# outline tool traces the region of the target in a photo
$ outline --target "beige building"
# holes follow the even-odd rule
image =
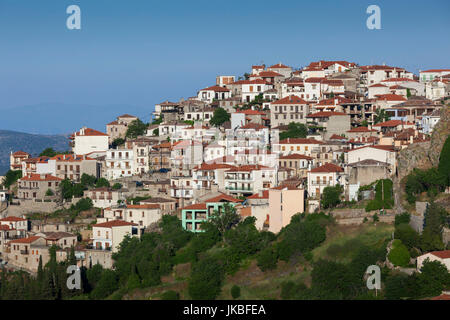
[[[10,157],[10,170],[14,170],[14,171],[18,170],[22,170],[22,161],[31,157],[31,155],[25,152],[21,151],[14,152],[14,154],[11,150]],[[1,179],[0,182],[1,184]]]
[[[48,190],[50,190],[52,194],[56,194],[60,183],[63,179],[47,174],[28,174],[28,175],[19,179],[18,184],[18,199],[26,199],[30,200],[37,199],[41,200],[45,198]]]
[[[305,189],[299,189],[286,186],[282,186],[280,187],[269,190],[269,211],[268,216],[266,219],[268,226],[268,231],[277,233],[284,227],[289,224],[293,215],[304,212],[304,197]]]
[[[106,132],[109,137],[109,142],[112,143],[115,139],[120,138],[124,139],[127,131],[128,129],[128,125],[133,121],[138,119],[137,117],[127,114],[123,114],[125,115],[118,116],[117,119],[111,122],[106,125]]]
[[[75,182],[80,182],[82,174],[87,174],[98,178],[99,174],[97,168],[97,161],[93,158],[89,157],[85,155],[63,154],[59,154],[46,160],[39,161],[36,165],[36,174],[48,174],[52,175],[61,179],[69,179]]]
[[[132,236],[137,233],[132,231],[136,224],[128,222],[121,220],[113,220],[108,222],[98,223],[93,226],[93,247],[97,250],[104,250],[108,251],[117,252],[120,244],[127,235]]]
[[[438,261],[445,265],[449,271],[450,273],[450,250],[445,250],[441,251],[435,251],[427,253],[418,257],[417,258],[417,269],[419,272],[422,267],[425,260],[429,259],[429,261]]]
[[[118,204],[118,201],[125,201],[125,196],[121,190],[115,190],[106,187],[102,187],[84,191],[84,198],[90,198],[93,202],[93,206],[97,208],[107,208]]]
[[[294,95],[290,95],[279,100],[275,101],[270,104],[271,116],[271,126],[276,127],[282,125],[287,125],[292,122],[301,123],[306,124],[306,118],[309,110],[308,103],[304,100],[299,97]]]
[[[307,116],[309,125],[310,124],[316,125],[324,129],[324,140],[329,139],[333,134],[339,135],[344,134],[351,129],[350,115],[340,112],[335,112],[321,111]]]

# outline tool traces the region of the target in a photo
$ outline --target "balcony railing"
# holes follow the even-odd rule
[[[321,181],[319,182],[315,181],[311,181],[310,185],[315,186],[333,186],[333,183],[330,181],[325,182]]]
[[[252,192],[253,190],[253,188],[249,187],[227,187],[224,189],[232,191],[247,191]]]
[[[29,255],[29,251],[27,250],[20,250],[20,253],[23,255]]]

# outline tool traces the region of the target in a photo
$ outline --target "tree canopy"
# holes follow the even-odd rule
[[[210,124],[216,127],[218,127],[222,125],[224,123],[230,120],[230,114],[224,109],[220,107],[215,109],[212,117],[210,120]]]
[[[147,129],[148,125],[144,123],[139,119],[135,120],[133,120],[128,126],[127,132],[126,133],[126,137],[129,138],[133,139],[143,135],[145,134]]]

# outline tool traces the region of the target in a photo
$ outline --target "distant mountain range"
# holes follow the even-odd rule
[[[68,141],[68,135],[46,135],[32,134],[20,132],[4,130],[0,130],[0,175],[4,175],[9,169],[10,151],[24,151],[29,153],[33,156],[37,156],[46,148],[51,147],[57,151],[65,151],[69,149]]]
[[[78,130],[83,126],[88,127],[105,132],[106,124],[116,119],[117,116],[125,113],[134,115],[140,118],[145,123],[149,122],[151,113],[153,112],[154,106],[144,107],[140,107],[125,105],[104,105],[98,106],[92,105],[52,103],[16,107],[12,108],[8,107],[0,107],[0,129],[27,132],[35,134],[70,134]]]

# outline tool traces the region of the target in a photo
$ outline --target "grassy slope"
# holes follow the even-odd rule
[[[257,266],[255,259],[250,259],[243,261],[241,268],[237,273],[231,276],[227,276],[224,282],[221,293],[218,299],[232,299],[230,292],[232,285],[238,285],[241,289],[241,296],[239,300],[253,299],[257,300],[272,299],[279,299],[281,284],[285,281],[302,281],[309,286],[310,282],[311,265],[300,256],[297,260],[287,263],[279,261],[276,270],[265,272],[261,272]],[[349,250],[347,254],[338,258],[330,256],[327,251],[330,245],[334,244],[343,245],[350,240],[362,244],[370,246],[376,246],[380,244],[386,239],[390,239],[392,233],[394,229],[393,225],[389,225],[382,223],[367,223],[360,226],[344,226],[334,225],[329,228],[327,232],[327,240],[320,246],[313,250],[313,260],[315,261],[321,258],[328,259],[335,259],[344,262],[348,262],[354,250]],[[168,290],[174,290],[180,293],[180,299],[190,299],[187,289],[187,280],[190,270],[190,264],[176,265],[173,275],[162,279],[164,283],[159,286],[146,289],[138,289],[126,297],[133,299],[158,299],[161,293]],[[218,250],[214,248],[210,250]]]

